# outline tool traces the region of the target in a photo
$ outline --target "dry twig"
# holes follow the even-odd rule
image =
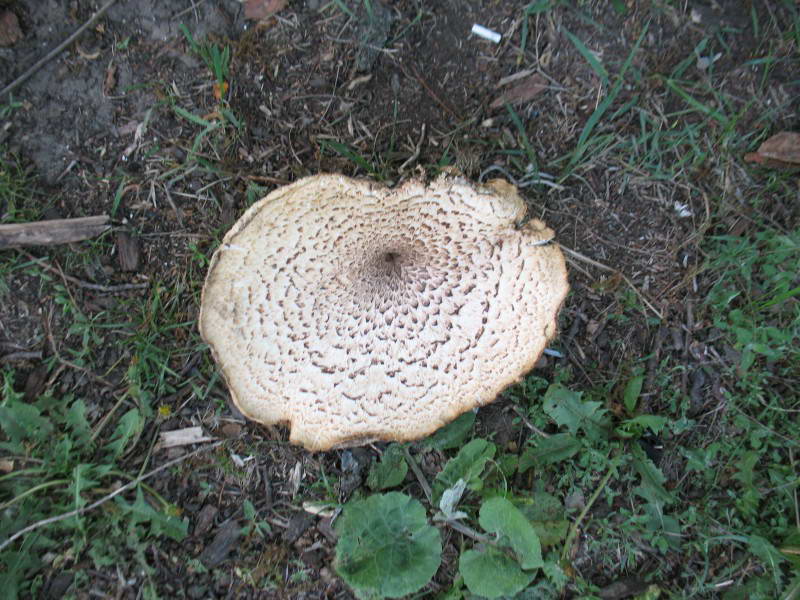
[[[95,12],[87,21],[65,40],[41,59],[33,65],[15,80],[0,91],[0,96],[4,96],[14,90],[25,82],[43,66],[59,54],[82,34],[87,29],[97,21],[117,0],[108,0],[108,2]]]

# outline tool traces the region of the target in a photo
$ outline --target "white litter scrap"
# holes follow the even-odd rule
[[[694,214],[687,204],[676,201],[674,204],[674,208],[679,218],[686,218],[694,216]]]
[[[476,35],[484,39],[491,41],[495,43],[499,43],[501,39],[501,34],[482,26],[478,24],[473,24],[471,32]]]
[[[250,455],[246,457],[242,457],[237,454],[230,452],[230,456],[232,461],[236,467],[240,468],[244,468],[247,463],[255,459],[254,455]]]
[[[176,430],[161,432],[158,446],[160,448],[167,448],[187,445],[206,442],[214,440],[215,438],[204,434],[201,427],[190,427]]]

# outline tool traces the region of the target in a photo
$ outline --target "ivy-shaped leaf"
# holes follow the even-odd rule
[[[461,478],[465,481],[469,489],[474,490],[482,489],[483,483],[480,477],[485,467],[486,463],[494,457],[496,450],[495,444],[481,438],[476,438],[463,447],[458,454],[447,462],[444,468],[436,477],[433,487],[433,503],[438,504],[442,494],[446,490],[452,488]]]
[[[71,429],[77,445],[82,448],[88,444],[91,438],[91,428],[86,417],[86,407],[85,403],[81,398],[73,402],[65,414],[65,422]]]
[[[574,392],[559,384],[552,384],[544,395],[543,410],[560,426],[565,426],[574,436],[579,430],[583,430],[588,436],[596,439],[607,435],[608,421],[605,410],[600,402],[586,401],[581,400],[582,393]]]
[[[113,433],[109,442],[106,446],[106,449],[111,452],[115,458],[120,456],[124,451],[129,440],[137,435],[143,425],[143,419],[138,409],[132,408],[123,415]]]
[[[438,530],[428,523],[424,507],[416,500],[397,491],[384,494],[379,494],[347,503],[335,525],[339,538],[336,549],[335,569],[345,582],[361,594],[393,598],[413,593],[421,588],[433,577],[441,561],[441,540]]]
[[[367,484],[370,489],[377,491],[397,486],[404,480],[408,470],[408,468],[403,451],[402,446],[398,444],[391,444],[384,452],[379,462],[373,464],[367,478]]]
[[[641,484],[634,489],[636,493],[649,502],[659,505],[669,504],[674,499],[664,486],[666,479],[661,471],[646,455],[644,451],[637,443],[631,446],[633,456],[632,464],[641,477]]]
[[[140,485],[136,493],[136,500],[132,503],[128,503],[119,497],[115,499],[120,506],[130,514],[130,527],[140,523],[148,525],[151,536],[165,535],[176,541],[182,541],[188,533],[188,520],[168,513],[155,510],[145,499]]]
[[[537,439],[536,445],[527,447],[520,458],[519,467],[520,473],[523,473],[535,465],[546,465],[561,462],[570,458],[576,454],[582,447],[582,442],[573,435],[569,433],[552,434],[549,437]]]

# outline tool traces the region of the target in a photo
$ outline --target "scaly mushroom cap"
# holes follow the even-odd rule
[[[534,218],[518,229],[515,225],[525,216],[525,206],[513,186],[499,179],[481,187],[445,174],[429,185],[411,180],[395,190],[342,176],[320,174],[276,190],[251,207],[231,229],[213,256],[203,291],[199,328],[221,368],[235,404],[245,416],[264,424],[289,423],[291,441],[314,451],[358,445],[377,440],[411,440],[425,436],[470,409],[493,401],[500,391],[531,369],[556,331],[556,316],[568,289],[565,261],[550,229]]]

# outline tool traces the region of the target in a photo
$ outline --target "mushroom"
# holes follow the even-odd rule
[[[475,186],[458,176],[445,174],[428,185],[413,179],[394,189],[338,175],[311,176],[276,190],[249,208],[224,238],[212,258],[202,294],[198,327],[221,369],[235,405],[247,417],[263,424],[287,423],[291,428],[290,441],[313,451],[359,445],[378,440],[408,441],[426,436],[468,410],[488,403],[532,368],[555,333],[557,313],[568,291],[565,261],[552,231],[536,218],[517,226],[527,211],[515,188],[501,179]]]

